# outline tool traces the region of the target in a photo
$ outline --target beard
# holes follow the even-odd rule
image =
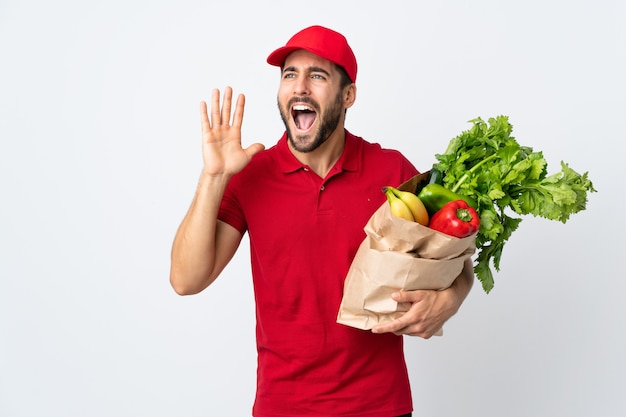
[[[320,113],[320,106],[308,97],[295,98],[289,101],[287,106],[284,110],[278,102],[278,105],[281,117],[286,129],[288,139],[293,148],[298,152],[307,153],[314,151],[322,145],[330,136],[334,132],[338,125],[343,111],[342,104],[342,95],[338,92],[334,100],[326,111]],[[292,116],[289,110],[294,102],[305,103],[313,107],[317,111],[317,116],[320,120],[320,125],[315,134],[313,141],[307,141],[310,134],[302,135],[294,134],[288,122]]]

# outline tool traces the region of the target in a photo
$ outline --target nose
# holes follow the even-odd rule
[[[310,92],[309,82],[309,78],[305,75],[302,75],[297,77],[295,81],[294,88],[294,95],[308,95]]]

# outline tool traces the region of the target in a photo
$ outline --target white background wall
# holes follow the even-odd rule
[[[210,89],[230,85],[247,96],[244,142],[274,143],[283,131],[275,103],[279,72],[264,62],[268,53],[305,25],[324,24],[347,35],[359,60],[358,100],[347,116],[350,131],[404,152],[422,171],[428,169],[440,151],[477,116],[509,115],[519,142],[543,151],[553,172],[563,159],[580,172],[588,171],[599,193],[592,194],[587,209],[565,224],[527,218],[507,245],[495,289],[487,296],[477,284],[458,315],[446,325],[444,337],[427,340],[408,338],[407,349],[417,416],[436,417],[625,416],[625,280],[622,265],[626,224],[624,188],[626,97],[626,3],[617,0],[441,1],[142,1],[0,1],[0,417],[249,416],[255,376],[254,314],[246,243],[222,277],[208,291],[194,297],[177,297],[168,284],[169,254],[173,235],[191,200],[201,166],[198,102],[210,98]]]

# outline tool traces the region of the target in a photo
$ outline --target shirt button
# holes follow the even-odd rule
[[[323,184],[320,188],[321,191],[324,191],[325,187]]]

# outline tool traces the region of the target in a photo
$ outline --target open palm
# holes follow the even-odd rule
[[[241,93],[237,99],[231,121],[232,87],[225,87],[223,101],[220,107],[220,90],[214,89],[212,95],[210,119],[207,109],[207,104],[203,101],[200,106],[202,133],[202,148],[205,174],[212,175],[232,175],[242,170],[249,162],[254,155],[265,148],[261,143],[255,143],[244,149],[241,144],[241,129],[243,118],[245,102],[245,96]]]

